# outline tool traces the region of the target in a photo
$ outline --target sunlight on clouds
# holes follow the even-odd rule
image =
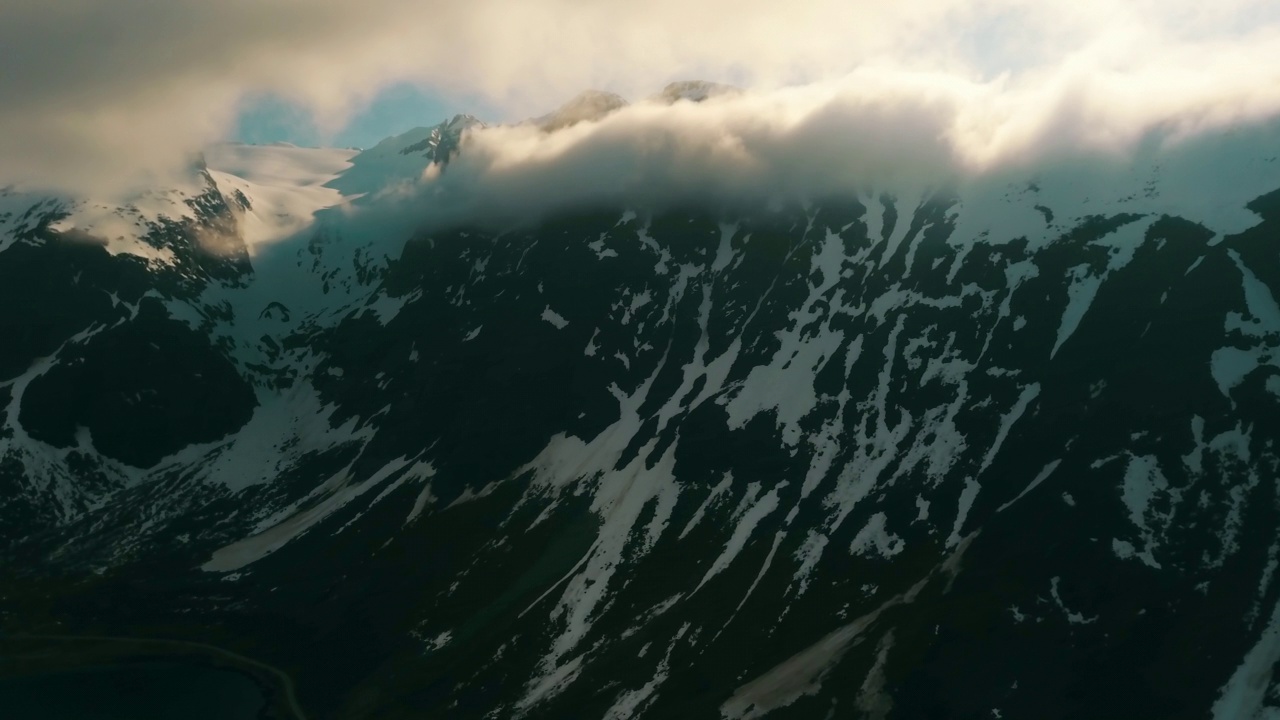
[[[1124,167],[1138,151],[1161,154],[1207,133],[1280,115],[1280,92],[1262,92],[1250,82],[1216,82],[1265,56],[1237,57],[1225,51],[1193,68],[1166,67],[1137,73],[1105,72],[1080,61],[1037,75],[1031,83],[1006,76],[985,83],[945,74],[879,68],[858,70],[838,80],[785,89],[721,96],[698,104],[641,102],[596,120],[549,133],[527,124],[471,131],[448,171],[424,181],[424,195],[435,198],[434,211],[441,217],[486,218],[498,224],[532,218],[570,206],[616,204],[659,206],[698,197],[724,203],[755,202],[778,196],[805,198],[882,189],[911,196],[967,179],[1032,173],[1055,165],[1085,161]]]
[[[86,191],[119,185],[128,174],[138,183],[183,163],[190,152],[226,134],[241,99],[267,92],[309,108],[321,133],[335,133],[385,86],[412,82],[447,95],[484,97],[513,120],[542,112],[582,89],[595,86],[642,99],[675,78],[697,77],[734,82],[759,91],[710,113],[677,108],[627,110],[618,120],[544,137],[526,137],[523,130],[487,132],[489,143],[511,143],[487,156],[495,169],[571,159],[584,142],[605,148],[626,143],[609,133],[640,132],[647,151],[612,155],[621,183],[653,174],[642,163],[685,162],[690,179],[702,173],[689,154],[745,168],[747,185],[782,160],[770,155],[770,137],[820,138],[792,149],[811,164],[829,164],[833,146],[864,155],[843,169],[818,170],[782,162],[802,183],[817,173],[911,172],[924,154],[939,153],[970,170],[1086,149],[1119,153],[1159,125],[1170,139],[1275,114],[1280,83],[1280,7],[1269,0],[1205,2],[1137,0],[917,0],[903,3],[751,0],[608,2],[588,0],[450,1],[228,0],[218,4],[181,0],[159,4],[137,0],[11,0],[0,11],[0,61],[24,71],[0,75],[0,184],[23,182]],[[405,126],[432,123],[439,118],[405,118]]]

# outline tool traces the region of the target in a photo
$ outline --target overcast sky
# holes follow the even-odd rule
[[[726,81],[761,92],[753,110],[770,113],[771,126],[825,118],[833,138],[847,121],[884,140],[891,129],[859,118],[859,112],[899,123],[910,108],[928,109],[931,121],[907,125],[903,133],[941,133],[941,144],[969,164],[990,163],[1047,140],[1098,145],[1125,144],[1154,125],[1202,128],[1272,116],[1280,109],[1280,4],[1272,0],[911,0],[897,2],[841,0],[782,3],[775,0],[361,0],[4,0],[0,13],[0,183],[32,183],[85,191],[172,168],[205,144],[226,138],[360,145],[464,109],[501,121],[539,114],[588,86],[643,98],[673,79],[698,78]],[[676,121],[655,120],[670,131],[698,132]]]

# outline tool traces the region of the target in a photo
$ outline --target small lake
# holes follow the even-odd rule
[[[0,716],[7,720],[256,720],[266,702],[262,690],[251,678],[238,672],[198,664],[167,661],[147,661],[76,669],[12,678],[0,678]]]

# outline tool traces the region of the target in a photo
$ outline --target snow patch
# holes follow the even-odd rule
[[[216,550],[201,569],[210,572],[226,572],[240,569],[273,553],[299,537],[358,497],[377,486],[410,463],[406,458],[400,458],[389,463],[365,480],[357,482],[350,476],[350,466],[328,480],[303,499],[259,524],[259,531],[254,535]],[[308,507],[301,507],[308,501],[318,497],[322,498]]]
[[[569,322],[563,317],[547,306],[541,314],[541,319],[551,324],[557,329],[561,330],[568,326]]]
[[[864,528],[857,533],[850,546],[850,553],[858,555],[867,555],[873,551],[883,558],[890,558],[900,553],[905,547],[905,542],[899,537],[891,533],[886,529],[887,517],[884,512],[876,512],[868,521]]]

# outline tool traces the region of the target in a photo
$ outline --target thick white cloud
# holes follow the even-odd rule
[[[694,160],[736,158],[745,183],[773,181],[788,172],[801,184],[874,170],[911,173],[904,168],[946,156],[967,167],[1015,161],[1030,152],[1131,144],[1156,122],[1190,130],[1276,113],[1280,86],[1280,8],[1271,0],[976,0],[857,1],[667,0],[627,3],[610,0],[364,0],[58,0],[7,0],[0,7],[0,183],[23,182],[92,191],[165,171],[225,132],[243,99],[260,92],[276,92],[313,108],[321,124],[336,129],[348,113],[389,83],[413,80],[459,96],[479,94],[517,116],[536,113],[585,87],[601,87],[633,97],[649,94],[671,79],[700,76],[764,89],[818,83],[807,89],[754,96],[718,113],[678,110],[647,115],[640,107],[587,130],[591,138],[529,138],[516,131],[489,134],[484,143],[511,143],[477,153],[476,162],[529,163],[556,155],[614,163],[622,177],[644,178],[646,163],[681,162],[689,184],[718,166]],[[627,132],[648,136],[652,151],[637,155]],[[563,179],[600,192],[579,173]],[[620,175],[597,176],[616,186]]]
[[[830,194],[880,192],[910,196],[974,181],[992,187],[1057,169],[1092,166],[1092,176],[1114,181],[1169,158],[1188,158],[1240,129],[1253,139],[1255,160],[1280,155],[1280,92],[1260,86],[1240,58],[1225,52],[1204,58],[1195,71],[1170,67],[1126,73],[1069,65],[1038,75],[1032,83],[967,81],[940,73],[910,73],[880,69],[857,70],[841,80],[776,91],[723,96],[701,103],[639,103],[593,121],[548,133],[528,124],[471,131],[459,155],[442,174],[429,169],[413,192],[418,206],[437,221],[517,223],[566,208],[585,205],[665,206],[696,198],[719,203],[757,203],[780,197],[816,199]],[[1251,158],[1234,156],[1218,162],[1202,157],[1201,170],[1228,171]],[[1226,194],[1206,185],[1200,194],[1220,200]],[[1280,185],[1280,165],[1272,165],[1274,182]]]

